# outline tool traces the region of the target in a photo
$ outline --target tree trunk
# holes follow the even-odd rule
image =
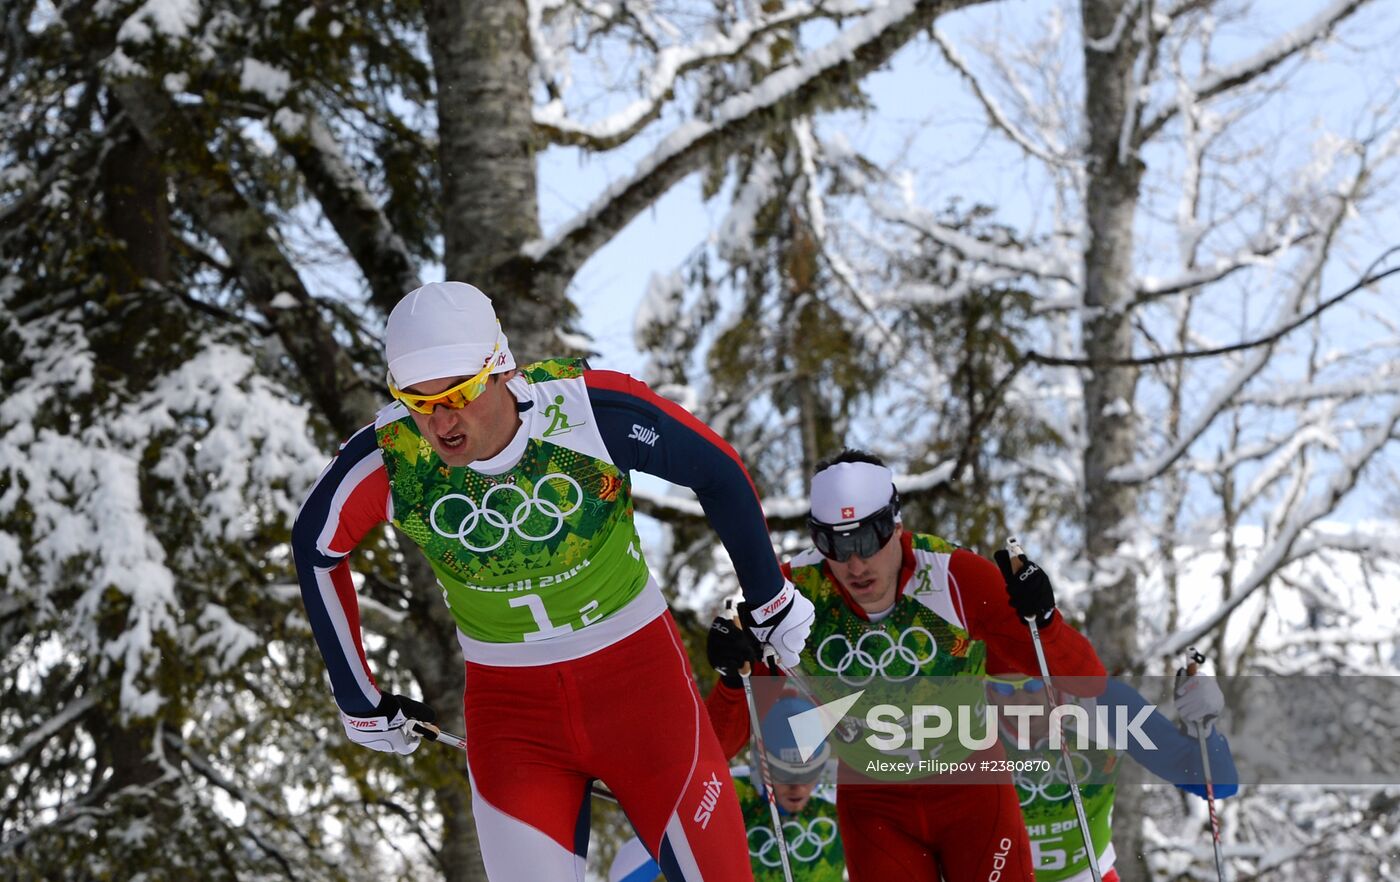
[[[533,264],[521,254],[522,245],[540,236],[530,81],[531,57],[527,4],[522,0],[432,0],[427,5],[428,29],[438,91],[439,165],[442,174],[446,277],[475,284],[493,298],[518,364],[557,354],[559,343],[553,331],[570,311],[563,293],[568,279],[536,279]]]
[[[123,124],[110,140],[112,145],[103,158],[100,177],[104,201],[103,222],[110,234],[120,238],[125,246],[123,260],[111,262],[107,269],[111,292],[124,295],[149,281],[163,284],[171,280],[169,211],[166,196],[167,180],[156,156],[132,127]]]
[[[1088,635],[1110,672],[1131,664],[1136,655],[1138,609],[1135,574],[1120,555],[1120,544],[1132,538],[1126,532],[1137,517],[1137,487],[1109,480],[1110,470],[1133,461],[1137,436],[1131,416],[1137,378],[1137,369],[1108,365],[1109,361],[1131,357],[1133,340],[1129,309],[1133,292],[1133,234],[1142,168],[1132,143],[1120,148],[1125,121],[1134,112],[1132,78],[1139,45],[1128,26],[1109,51],[1095,51],[1089,41],[1109,35],[1127,3],[1123,0],[1086,0],[1082,3],[1088,140],[1086,209],[1089,240],[1085,254],[1085,316],[1082,332],[1087,358],[1099,363],[1088,370],[1084,384],[1085,438],[1084,540],[1093,589],[1087,622]],[[1120,854],[1119,870],[1124,882],[1147,880],[1139,818],[1143,790],[1130,784],[1119,789],[1114,838]]]
[[[492,298],[518,364],[558,354],[554,330],[569,311],[562,282],[541,293],[536,290],[532,263],[521,254],[524,244],[540,236],[530,82],[531,59],[527,4],[521,0],[431,0],[425,7],[437,89],[440,174],[442,178],[446,277],[478,286]],[[449,882],[485,879],[466,790],[449,784],[438,787],[437,797],[444,814],[443,870]],[[450,617],[434,616],[445,621],[422,641],[430,650],[422,660],[420,679],[445,718],[460,719],[462,662]],[[413,584],[436,606],[438,592],[426,567],[412,567]]]

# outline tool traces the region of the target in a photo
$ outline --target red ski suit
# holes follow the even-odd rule
[[[1018,797],[1008,773],[989,784],[984,774],[977,783],[875,783],[843,763],[838,784],[838,818],[851,882],[879,882],[890,879],[965,882],[1033,880],[1032,861]],[[903,558],[894,609],[881,622],[897,619],[931,624],[933,617],[986,646],[986,672],[991,675],[1040,672],[1029,631],[1010,605],[1004,580],[997,566],[972,552],[905,531],[902,536]],[[1103,689],[1105,671],[1090,643],[1056,614],[1040,632],[1046,659],[1060,689],[1092,696]],[[820,556],[809,550],[783,568],[817,605],[819,633],[823,616],[839,619],[843,634],[852,635],[879,628],[851,598]],[[720,683],[707,698],[707,707],[725,753],[732,757],[749,741],[749,719],[743,691]],[[1004,759],[999,744],[974,758]],[[821,652],[816,638],[809,641],[803,655]]]

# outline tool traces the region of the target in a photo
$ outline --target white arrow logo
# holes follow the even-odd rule
[[[850,695],[788,717],[788,722],[792,732],[802,761],[807,762],[819,750],[824,740],[841,721],[863,694],[863,689]]]

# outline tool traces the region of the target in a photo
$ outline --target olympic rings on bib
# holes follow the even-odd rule
[[[789,857],[797,862],[810,863],[819,859],[827,847],[835,841],[837,834],[836,821],[827,817],[815,817],[805,827],[799,820],[790,820],[784,823],[782,829]],[[781,866],[781,857],[778,851],[778,842],[770,826],[750,827],[747,832],[750,856],[757,859],[766,867],[775,868]]]
[[[1013,771],[1013,782],[1020,795],[1020,804],[1023,808],[1040,796],[1053,803],[1069,798],[1071,792],[1068,784],[1069,780],[1063,755],[1056,757],[1050,769],[1038,773],[1026,770]],[[1093,775],[1093,765],[1088,757],[1077,751],[1070,751],[1070,760],[1073,767],[1077,784],[1082,785]],[[1080,773],[1081,763],[1084,771]]]
[[[528,541],[539,542],[551,538],[561,530],[568,516],[578,509],[584,498],[583,490],[576,480],[565,474],[555,472],[546,475],[536,483],[531,494],[512,483],[497,484],[489,488],[478,503],[464,494],[449,494],[437,500],[429,511],[429,524],[438,535],[457,540],[468,550],[480,553],[489,552],[503,545],[513,532]],[[575,500],[564,508],[540,495],[546,484],[556,480],[564,481],[573,489]],[[450,502],[466,505],[466,513],[457,524],[455,530],[447,528],[438,521],[439,508]],[[539,536],[525,531],[525,524],[536,514],[554,521],[553,528]],[[519,498],[509,516],[489,505],[497,494],[512,495]],[[476,536],[479,526],[502,531],[499,537],[489,544],[478,544],[489,540],[489,529],[486,536]]]
[[[837,675],[843,683],[852,686],[864,686],[878,676],[889,682],[903,682],[918,675],[922,667],[937,656],[937,642],[929,630],[917,625],[906,629],[896,638],[883,629],[872,629],[861,635],[853,646],[845,635],[838,632],[827,637],[817,648],[816,659],[823,669]],[[922,635],[930,644],[926,655],[921,657],[914,647],[904,645],[911,635]],[[910,666],[909,673],[896,676],[889,673],[889,666],[897,661]],[[869,671],[867,675],[854,674],[848,678],[847,671],[856,666],[862,671]],[[843,647],[844,651],[836,659],[831,657]],[[838,647],[828,653],[830,646]]]

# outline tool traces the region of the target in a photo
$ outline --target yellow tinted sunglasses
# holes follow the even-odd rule
[[[461,409],[482,395],[485,390],[500,347],[499,339],[481,371],[463,382],[441,392],[430,395],[419,395],[406,392],[397,388],[391,374],[386,375],[386,381],[391,395],[411,410],[420,414],[431,415],[437,406],[445,406],[452,409]]]

